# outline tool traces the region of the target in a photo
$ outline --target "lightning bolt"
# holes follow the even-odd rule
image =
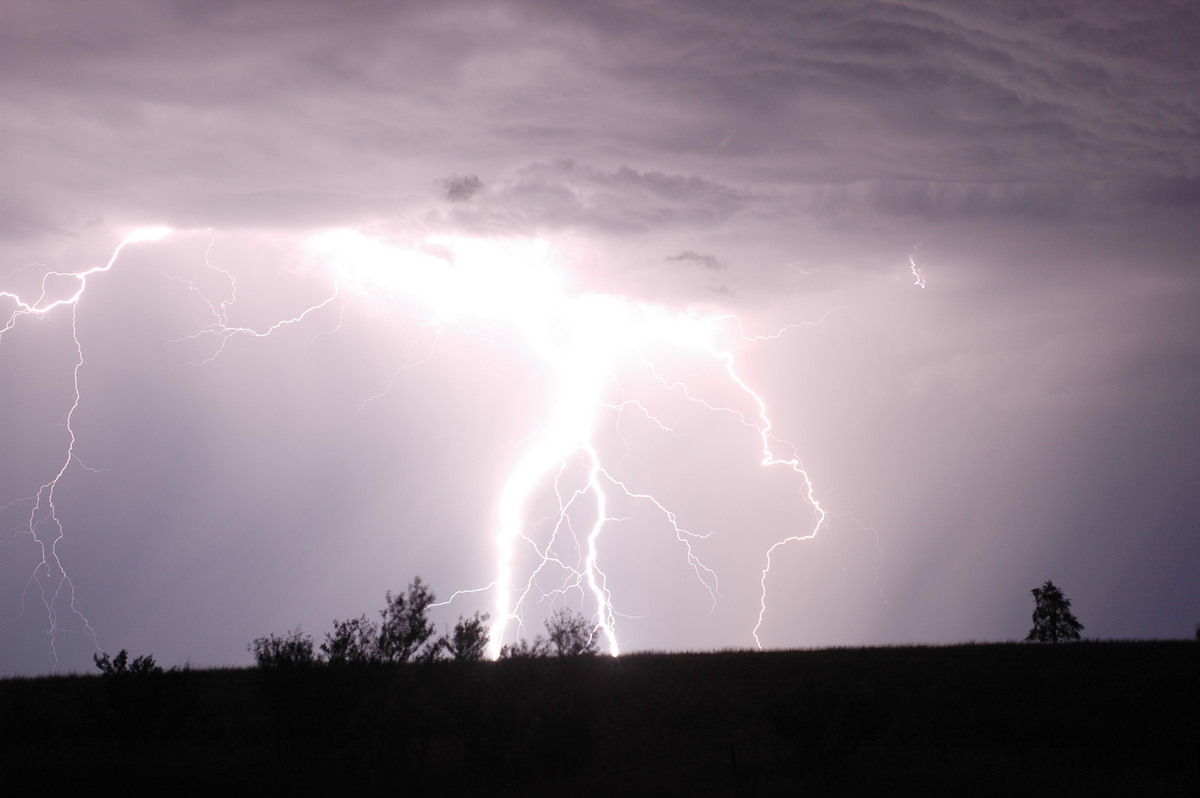
[[[706,410],[731,416],[752,434],[762,467],[784,469],[796,476],[798,497],[812,509],[812,521],[768,547],[761,573],[759,614],[751,633],[756,645],[767,608],[768,584],[774,552],[792,542],[813,539],[828,525],[828,516],[794,445],[777,436],[766,402],[736,370],[735,346],[774,339],[803,324],[793,324],[767,335],[749,336],[736,316],[682,311],[602,294],[571,294],[561,273],[548,262],[548,243],[541,240],[509,240],[435,236],[402,245],[386,243],[354,231],[340,230],[316,235],[309,244],[333,271],[332,289],[324,299],[260,329],[229,323],[227,310],[238,300],[234,274],[211,263],[211,239],[204,264],[227,280],[227,296],[214,301],[190,281],[179,280],[207,304],[212,321],[188,337],[216,341],[204,364],[220,356],[233,337],[269,337],[340,303],[342,314],[355,296],[384,301],[391,295],[412,297],[429,309],[428,326],[437,333],[470,320],[485,320],[513,327],[549,367],[554,378],[555,400],[545,427],[528,440],[500,491],[494,536],[496,573],[491,584],[452,595],[490,591],[494,595],[489,655],[497,657],[513,624],[520,630],[527,605],[577,591],[591,603],[594,632],[610,655],[620,654],[619,614],[602,565],[602,542],[609,525],[625,520],[611,510],[614,496],[650,509],[681,547],[690,568],[715,605],[720,595],[717,573],[702,561],[696,545],[713,533],[692,531],[667,504],[630,484],[597,443],[597,427],[606,412],[620,420],[626,413],[639,413],[666,433],[672,429],[639,400],[621,397],[617,367],[638,366],[669,395],[676,395]],[[42,559],[29,582],[39,584],[49,620],[52,657],[57,629],[56,603],[65,589],[73,612],[83,618],[56,549],[64,531],[54,508],[54,490],[76,458],[73,415],[80,402],[78,375],[84,360],[74,313],[91,277],[112,268],[125,245],[165,237],[167,228],[150,228],[127,235],[105,265],[75,274],[46,271],[38,298],[30,302],[9,291],[0,296],[16,304],[0,335],[28,316],[40,317],[61,307],[69,307],[76,351],[74,393],[65,424],[69,440],[62,467],[36,492],[24,531],[42,546]],[[695,353],[713,363],[745,405],[738,407],[707,400],[685,382],[664,378],[651,352]],[[548,498],[553,508],[547,518],[532,520],[533,505]],[[75,290],[55,300],[52,283],[62,278]],[[516,574],[519,557],[532,557],[535,566],[522,578]],[[537,530],[549,527],[549,539],[540,541]],[[391,386],[409,362],[392,374]]]
[[[926,288],[926,283],[925,279],[915,262],[915,247],[914,249],[914,253],[910,255],[908,259],[910,267],[910,273],[914,278],[914,285],[921,288]]]
[[[0,299],[8,301],[13,307],[0,331],[0,345],[4,336],[27,318],[40,319],[61,308],[68,309],[75,357],[72,369],[72,392],[63,425],[67,438],[65,455],[60,465],[50,478],[41,484],[34,495],[9,502],[5,508],[27,501],[31,506],[25,522],[13,535],[29,535],[37,546],[41,555],[22,590],[19,617],[25,612],[25,598],[30,588],[36,584],[48,621],[49,652],[52,667],[58,666],[59,605],[64,596],[70,610],[81,622],[99,651],[96,632],[80,608],[73,584],[58,552],[58,547],[64,536],[64,526],[58,515],[55,499],[61,481],[74,463],[84,468],[75,454],[77,439],[73,421],[81,401],[79,375],[84,366],[84,349],[80,339],[77,310],[90,278],[111,270],[126,246],[136,243],[158,241],[171,232],[166,226],[134,230],[119,243],[106,263],[80,272],[62,272],[47,268],[40,281],[40,291],[35,299],[26,299],[13,291],[0,291]]]
[[[338,231],[318,239],[317,246],[336,261],[338,277],[369,291],[390,287],[417,297],[434,309],[435,324],[447,324],[469,316],[491,318],[515,326],[556,375],[556,399],[546,426],[528,445],[500,492],[496,539],[496,579],[486,588],[495,592],[489,654],[498,656],[511,623],[520,626],[525,603],[577,589],[591,598],[595,630],[612,656],[620,653],[616,610],[600,560],[601,540],[609,523],[621,520],[610,515],[609,506],[613,493],[651,506],[684,549],[687,561],[715,604],[719,594],[717,573],[702,562],[692,543],[707,536],[684,527],[675,513],[652,495],[633,489],[603,457],[594,439],[601,410],[636,408],[665,430],[669,429],[639,403],[628,400],[614,406],[606,397],[613,388],[618,362],[640,360],[667,392],[675,392],[711,411],[732,414],[758,437],[762,466],[788,469],[798,477],[800,495],[814,510],[815,522],[805,533],[787,536],[769,548],[761,580],[760,614],[752,633],[756,645],[767,603],[767,580],[774,550],[795,540],[812,539],[826,526],[827,513],[818,501],[814,485],[791,444],[776,437],[766,402],[736,371],[734,353],[720,342],[733,329],[737,340],[749,342],[775,339],[798,324],[765,336],[747,336],[739,320],[727,314],[681,312],[601,294],[569,295],[558,273],[545,264],[545,242],[501,243],[443,237],[430,242],[453,252],[453,265],[419,252],[394,248],[352,231]],[[659,345],[704,355],[720,366],[733,386],[751,403],[750,411],[713,404],[694,394],[685,383],[666,381],[644,353]],[[529,508],[550,480],[557,509],[541,523],[530,523]],[[513,572],[519,550],[532,554],[537,564],[522,582]],[[571,513],[588,497],[593,506],[581,539]],[[571,538],[577,553],[573,563],[554,553],[560,536]],[[566,574],[550,591],[538,587],[539,577],[549,569]],[[584,472],[575,488],[565,489],[562,483],[573,462]],[[547,522],[551,529],[549,541],[541,546],[531,531]]]

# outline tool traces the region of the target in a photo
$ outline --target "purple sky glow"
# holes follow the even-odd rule
[[[724,354],[767,408],[779,457],[799,456],[826,518],[817,536],[774,549],[758,635],[765,648],[1022,639],[1030,626],[1031,588],[1051,578],[1071,600],[1088,638],[1187,637],[1200,619],[1200,217],[1200,5],[1178,2],[683,2],[12,2],[0,6],[0,623],[0,675],[89,670],[96,646],[199,667],[250,663],[249,640],[300,625],[319,640],[334,619],[374,613],[418,574],[449,604],[435,609],[439,626],[476,611],[497,613],[497,531],[513,470],[553,435],[569,374],[596,377],[590,442],[609,476],[607,518],[595,550],[621,651],[753,647],[768,549],[783,539],[811,534],[818,517],[790,466],[764,467],[757,406],[725,369]],[[578,451],[538,476],[513,553],[511,598],[532,585],[504,641],[535,634],[555,606],[603,616],[582,572],[597,496],[582,494],[555,533],[555,475],[564,497],[584,485],[592,461]],[[18,303],[69,297],[79,282],[61,275],[102,267],[129,232],[159,224],[173,229],[161,240],[128,244],[110,270],[91,274],[77,304],[24,315]],[[76,372],[73,457],[54,489],[60,563],[41,561],[57,527],[34,498],[66,462]],[[648,323],[725,316],[705,345]],[[681,535],[646,494],[674,513]]]

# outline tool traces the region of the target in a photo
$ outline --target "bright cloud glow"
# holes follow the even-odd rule
[[[90,668],[94,646],[154,652],[161,662],[246,663],[246,641],[300,624],[318,636],[331,617],[356,617],[417,573],[452,602],[437,613],[489,611],[506,638],[537,633],[542,616],[564,604],[585,610],[609,649],[843,645],[1023,638],[1029,589],[1051,578],[1076,600],[1089,634],[1189,638],[1195,626],[1199,451],[1181,431],[1197,426],[1199,152],[1195,96],[1200,18],[1191,4],[754,3],[688,1],[600,4],[499,0],[483,15],[474,3],[272,4],[142,4],[134,11],[91,2],[12,0],[0,30],[6,89],[0,100],[0,674]]]
[[[594,294],[567,296],[561,274],[547,260],[548,245],[541,240],[515,241],[442,236],[426,239],[423,251],[395,248],[352,231],[338,231],[317,237],[313,245],[333,262],[338,282],[348,282],[371,294],[380,289],[410,294],[429,306],[438,325],[479,317],[499,320],[519,329],[527,343],[548,363],[554,374],[556,396],[550,416],[533,437],[502,489],[495,535],[496,563],[490,654],[498,657],[510,622],[520,623],[523,606],[537,595],[535,580],[546,567],[555,566],[565,574],[557,590],[586,589],[594,609],[597,630],[614,657],[620,650],[616,616],[601,561],[601,541],[608,516],[608,495],[614,491],[652,503],[683,546],[695,572],[716,600],[716,574],[692,552],[693,534],[677,525],[675,514],[651,495],[638,493],[618,477],[594,444],[594,429],[600,415],[622,391],[614,370],[620,360],[639,360],[653,372],[644,350],[694,350],[721,365],[731,383],[752,402],[752,412],[712,405],[682,382],[671,386],[658,378],[664,391],[677,389],[687,399],[717,413],[731,413],[756,432],[762,443],[762,466],[788,466],[801,478],[803,498],[816,510],[817,520],[809,533],[780,540],[766,554],[758,623],[754,628],[754,641],[767,605],[767,579],[772,551],[789,541],[814,537],[826,518],[797,456],[780,459],[772,449],[785,442],[775,439],[765,402],[736,372],[732,353],[720,345],[720,338],[746,339],[736,318],[723,314],[704,315]],[[571,514],[583,494],[594,503],[583,541],[576,540],[579,560],[569,563],[551,552],[555,536],[576,527]],[[552,480],[557,506],[549,542],[534,539],[529,504]],[[526,547],[537,555],[537,566],[523,577],[513,573],[516,548]],[[574,456],[583,456],[585,474],[580,485],[565,486],[559,481]]]

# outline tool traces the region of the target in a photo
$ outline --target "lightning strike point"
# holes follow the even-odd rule
[[[768,342],[806,324],[792,324],[767,335],[749,336],[737,316],[681,311],[606,295],[568,293],[561,271],[550,266],[548,242],[538,239],[506,240],[432,236],[409,248],[389,245],[354,231],[340,230],[317,235],[310,243],[332,271],[332,287],[327,298],[261,329],[228,324],[226,312],[238,297],[234,274],[212,264],[206,249],[205,265],[227,279],[227,298],[215,302],[187,280],[178,280],[207,303],[213,321],[188,338],[213,337],[217,345],[205,363],[219,356],[233,336],[263,338],[303,322],[327,307],[340,305],[339,323],[354,295],[382,301],[394,294],[414,299],[428,308],[427,328],[437,335],[446,327],[479,318],[512,326],[554,375],[555,401],[544,428],[529,440],[500,491],[494,532],[495,575],[488,586],[457,591],[446,603],[461,595],[491,591],[493,602],[488,655],[498,658],[511,624],[521,630],[528,605],[578,593],[590,607],[596,631],[610,656],[620,655],[618,619],[631,616],[617,611],[604,567],[603,541],[610,524],[621,520],[610,515],[610,500],[620,496],[651,509],[656,526],[675,538],[690,569],[716,608],[720,595],[718,574],[700,558],[700,543],[712,534],[693,533],[664,502],[626,482],[596,443],[596,428],[603,413],[640,412],[665,435],[674,432],[636,398],[625,398],[615,376],[618,364],[640,364],[663,391],[716,415],[729,417],[750,431],[760,466],[792,472],[800,498],[814,513],[810,529],[784,537],[768,547],[760,577],[759,613],[750,635],[759,648],[773,554],[790,542],[814,539],[826,526],[827,514],[793,444],[776,436],[766,402],[737,371],[733,351],[722,341]],[[23,530],[41,546],[41,560],[31,573],[27,590],[37,585],[49,621],[51,658],[57,666],[58,606],[65,600],[95,641],[95,632],[81,611],[56,548],[64,533],[54,502],[60,479],[76,461],[74,415],[81,401],[78,376],[85,363],[75,316],[89,277],[112,269],[125,245],[164,239],[171,229],[163,226],[137,229],[121,241],[106,264],[76,274],[47,271],[37,300],[0,291],[16,307],[0,330],[0,337],[28,315],[39,316],[68,305],[76,354],[74,388],[65,426],[69,440],[61,466],[33,497]],[[707,401],[697,388],[662,377],[649,353],[694,353],[714,364],[749,410]],[[44,282],[52,277],[74,278],[77,288],[71,295],[50,301]],[[539,523],[530,517],[536,502],[548,500],[556,509]],[[535,567],[522,578],[517,573],[518,556],[531,556]],[[920,288],[925,282],[911,256],[910,266]],[[558,551],[560,544],[574,550],[570,557]],[[549,541],[537,538],[548,527]],[[393,374],[389,386],[397,380],[403,366]]]
[[[29,501],[30,509],[23,524],[14,534],[30,536],[39,551],[39,560],[31,571],[21,595],[20,611],[9,622],[23,616],[26,610],[26,595],[36,586],[46,616],[50,666],[55,671],[58,666],[58,639],[62,631],[59,614],[62,605],[77,618],[96,649],[100,650],[96,631],[82,610],[72,581],[59,553],[59,546],[66,534],[55,503],[60,484],[73,464],[92,472],[76,456],[77,435],[74,423],[76,413],[82,401],[79,379],[85,361],[78,323],[78,307],[87,289],[89,277],[111,271],[126,245],[160,240],[171,232],[171,228],[159,226],[135,229],[121,240],[106,263],[80,272],[62,272],[48,268],[40,282],[40,293],[36,299],[27,299],[12,291],[0,291],[0,297],[16,305],[0,330],[0,340],[26,316],[41,318],[63,307],[69,308],[71,336],[75,357],[71,368],[72,386],[63,425],[67,438],[66,449],[60,465],[49,479],[39,486],[35,494],[4,506]],[[56,279],[74,280],[76,290],[59,299],[50,299],[49,283]]]

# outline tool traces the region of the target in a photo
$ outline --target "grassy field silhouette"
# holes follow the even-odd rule
[[[64,676],[0,680],[0,742],[6,775],[62,785],[164,786],[179,790],[351,789],[364,792],[645,794],[657,792],[703,795],[880,794],[911,783],[936,792],[966,791],[974,795],[1197,794],[1196,642],[1086,642],[1063,645],[995,644],[757,652],[651,653],[609,657],[540,658],[471,663],[442,662],[286,669],[180,670],[134,676]]]

